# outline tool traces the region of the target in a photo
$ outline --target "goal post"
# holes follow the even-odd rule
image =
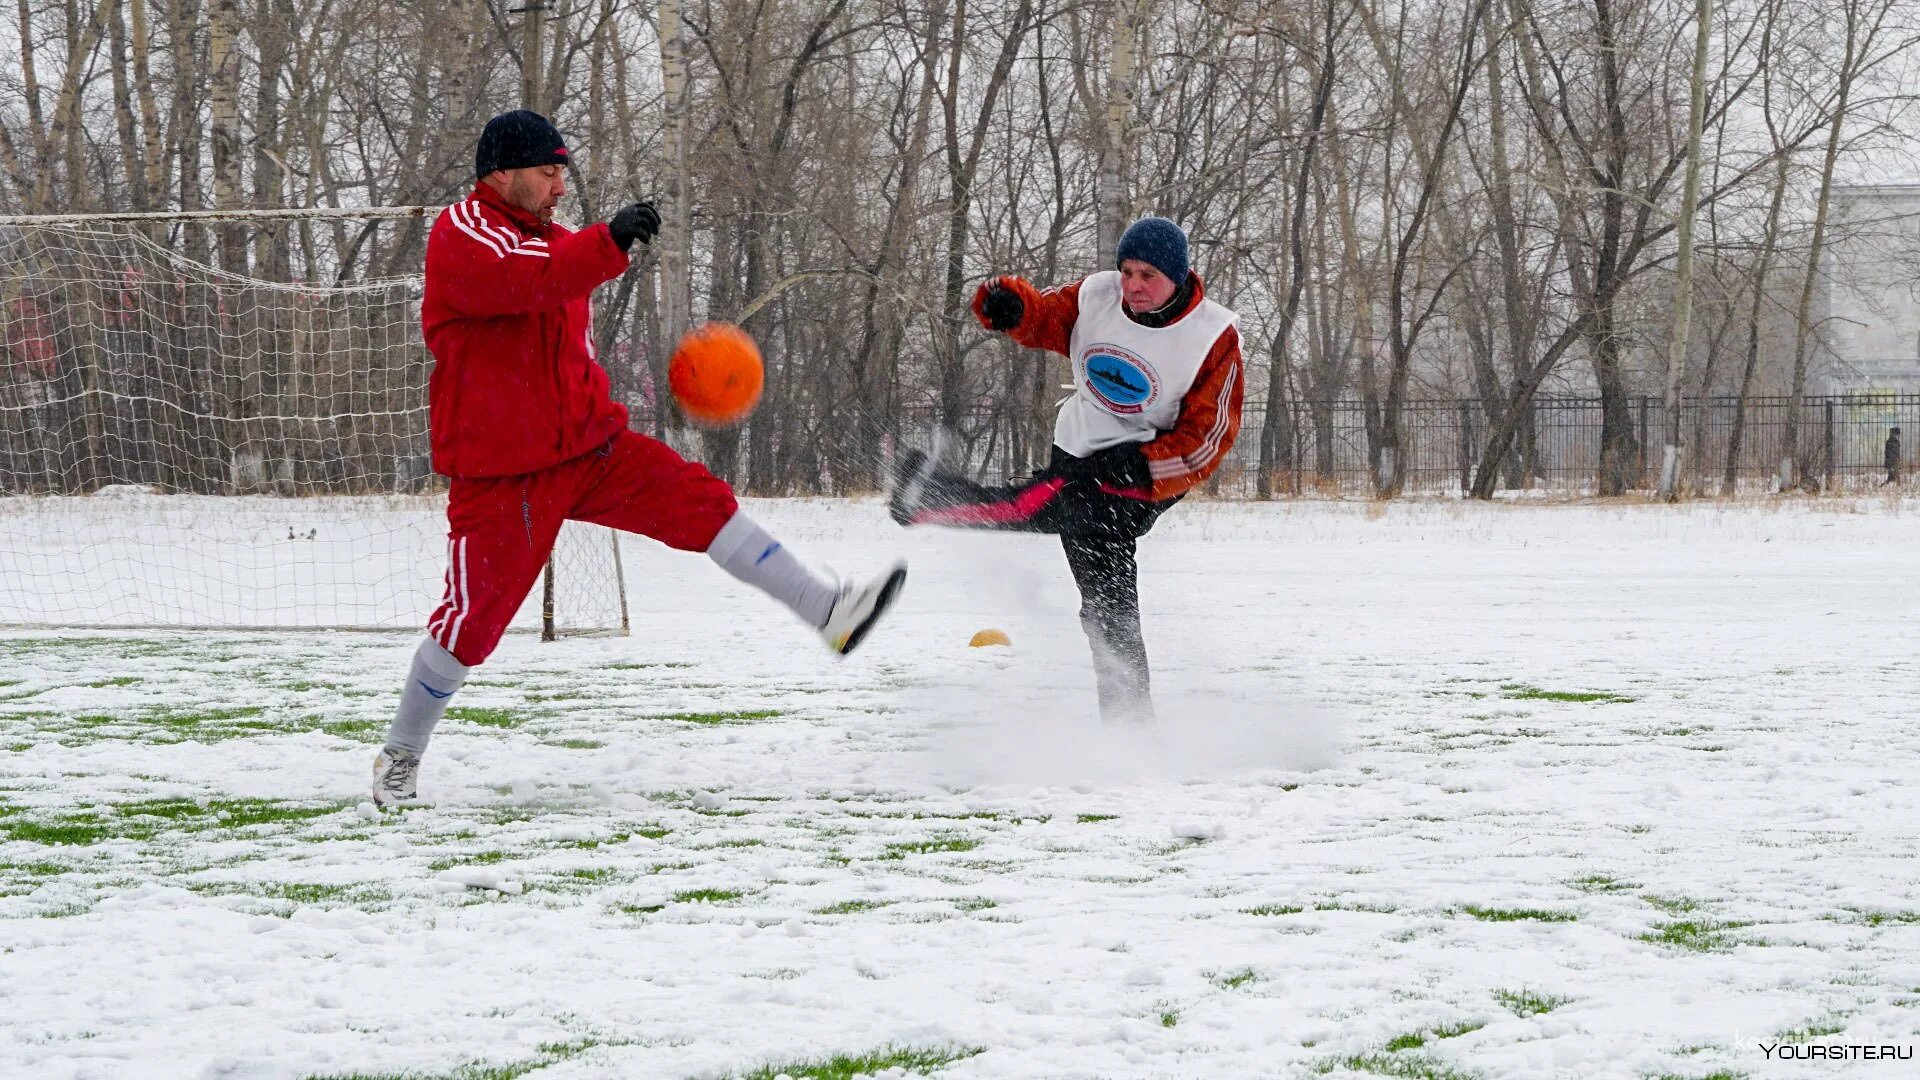
[[[419,628],[441,596],[445,566],[445,481],[430,470],[426,388],[432,362],[420,335],[421,257],[431,207],[0,218],[0,627]],[[514,629],[623,633],[625,600],[616,532],[569,521],[554,551],[550,602],[540,589],[514,618]]]

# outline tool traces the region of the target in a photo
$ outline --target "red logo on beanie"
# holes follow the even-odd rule
[[[568,155],[568,150],[564,147],[559,147],[552,152],[557,156],[564,157]]]

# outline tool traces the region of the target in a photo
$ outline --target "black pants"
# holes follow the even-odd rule
[[[1136,542],[1178,498],[1153,503],[1109,494],[1090,481],[1070,478],[1060,470],[1075,459],[1056,446],[1050,467],[1026,482],[1003,486],[984,486],[957,475],[935,471],[918,494],[917,505],[895,514],[907,524],[1058,534],[1081,599],[1080,620],[1092,649],[1101,714],[1110,721],[1151,719],[1150,670],[1141,624],[1137,583]]]

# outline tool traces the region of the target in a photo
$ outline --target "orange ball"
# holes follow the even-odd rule
[[[684,334],[670,360],[668,375],[669,388],[685,414],[694,422],[707,426],[728,426],[744,420],[756,406],[764,388],[764,370],[761,355],[754,341],[736,325],[711,321]]]

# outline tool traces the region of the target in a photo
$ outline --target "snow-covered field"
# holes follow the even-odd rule
[[[414,640],[410,634],[0,633],[0,1077],[822,1077],[899,1071],[965,1077],[1887,1077],[1920,1073],[1920,598],[1913,505],[1877,500],[1774,506],[1184,505],[1143,544],[1143,590],[1162,718],[1151,731],[1100,727],[1064,560],[1047,538],[898,532],[872,503],[766,503],[752,509],[804,555],[857,573],[902,550],[914,568],[898,617],[855,658],[835,664],[802,627],[701,559],[628,542],[634,636],[549,643],[514,635],[461,694],[427,761],[428,807],[381,819],[361,805],[366,771]],[[1907,1060],[1806,1060],[1843,1045],[1883,1047]],[[1006,629],[1012,649],[966,649],[982,627]]]

